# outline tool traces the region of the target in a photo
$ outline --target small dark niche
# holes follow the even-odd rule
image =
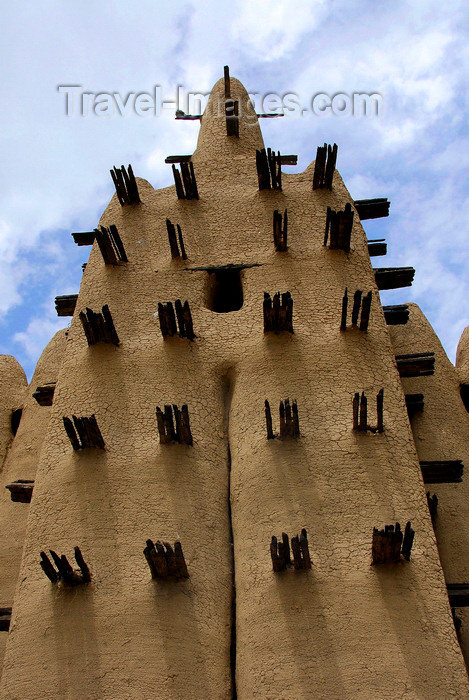
[[[244,301],[241,277],[241,268],[232,267],[226,268],[214,268],[207,270],[208,280],[206,298],[206,304],[209,309],[217,313],[227,313],[241,309]]]
[[[22,408],[18,408],[18,409],[12,411],[11,418],[11,429],[14,436],[16,435],[22,417],[22,413],[23,409]]]

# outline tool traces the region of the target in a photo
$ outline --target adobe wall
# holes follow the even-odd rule
[[[2,481],[4,476],[4,461],[14,437],[11,425],[12,412],[22,407],[24,402],[27,385],[27,380],[23,369],[14,357],[7,355],[0,355],[0,466],[2,470],[0,474]],[[0,632],[0,659],[2,659],[7,639],[7,632]],[[0,596],[0,607],[8,607],[12,602]],[[3,500],[7,499],[6,491],[4,495],[0,489],[0,494]],[[7,577],[3,572],[0,581],[6,581]],[[0,546],[0,558],[2,549]]]
[[[50,410],[48,406],[40,406],[31,395],[37,387],[56,380],[65,347],[66,338],[65,331],[59,331],[48,344],[40,356],[30,384],[26,391],[22,388],[22,401],[23,411],[18,431],[6,456],[0,479],[0,532],[2,533],[0,551],[0,599],[2,608],[12,606],[21,560],[29,508],[28,504],[13,502],[10,497],[10,492],[4,487],[18,479],[34,480],[41,448],[47,428]],[[7,635],[0,632],[0,642],[6,643]]]
[[[14,357],[9,355],[0,355],[0,466],[2,466],[9,446],[13,438],[11,423],[11,416],[13,411],[22,407],[27,383],[26,376],[23,369]]]
[[[114,196],[100,223],[117,225],[130,262],[106,267],[95,244],[83,277],[38,471],[0,695],[4,700],[41,698],[119,700],[150,698],[221,700],[232,696],[230,657],[233,610],[236,624],[236,687],[239,700],[294,698],[416,698],[469,697],[466,674],[452,622],[416,453],[362,228],[355,220],[350,254],[323,248],[326,207],[341,209],[351,199],[336,172],[333,191],[312,191],[312,165],[304,173],[283,176],[283,192],[259,192],[254,149],[263,145],[259,127],[241,119],[239,140],[226,138],[225,121],[205,115],[194,162],[200,201],[177,201],[174,186],[156,192],[146,181],[138,180],[142,205],[121,207]],[[208,273],[192,268],[230,264],[257,265],[241,272],[245,305],[238,311],[219,315],[206,308]],[[396,521],[411,520],[417,535],[410,563],[371,568],[372,529]],[[69,591],[51,585],[38,566],[39,552],[50,547],[69,556],[78,543],[92,572],[92,583]],[[191,579],[179,582],[152,582],[142,551],[147,538],[181,541]],[[303,526],[309,531],[312,571],[273,574],[269,551],[271,535],[297,534]],[[188,405],[194,446],[159,443],[154,407],[170,403]],[[263,336],[263,293],[289,290],[294,298],[294,334]],[[197,339],[162,338],[157,317],[157,302],[189,299]],[[338,331],[344,287],[374,291],[369,332]],[[290,441],[266,440],[263,400],[269,399],[278,431],[278,401],[287,397],[298,400],[301,437]],[[96,311],[109,304],[121,345],[88,346],[77,313],[87,306]],[[62,416],[88,416],[95,413],[107,448],[73,452],[62,425]],[[365,389],[370,399],[370,421],[374,420],[373,398],[382,386],[385,394],[384,434],[352,432],[353,393]],[[272,239],[272,210],[289,208],[289,251],[276,254]],[[181,225],[188,260],[171,260],[165,218]],[[245,94],[240,83],[232,79],[232,95]],[[219,80],[213,91],[221,98],[224,84]]]
[[[402,379],[402,386],[405,393],[424,393],[424,410],[412,416],[411,425],[419,459],[423,461],[448,460],[462,460],[466,471],[469,465],[469,417],[460,398],[459,387],[460,378],[458,372],[448,358],[439,340],[429,322],[416,304],[409,304],[410,315],[407,325],[389,327],[395,354],[426,352],[435,352],[435,375]],[[465,472],[461,483],[428,484],[425,488],[431,495],[436,494],[438,499],[438,510],[434,523],[440,557],[447,583],[467,583],[469,579],[469,481]],[[466,662],[469,666],[469,614],[466,608],[459,608],[455,611],[462,621],[459,636]]]
[[[457,349],[456,358],[456,367],[461,383],[469,384],[469,326],[467,326],[462,333]]]

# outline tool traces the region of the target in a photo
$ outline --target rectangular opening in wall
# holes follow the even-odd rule
[[[211,271],[207,271],[208,277],[206,288],[206,307],[217,313],[226,313],[238,310],[242,308],[244,302],[240,268],[219,268]]]

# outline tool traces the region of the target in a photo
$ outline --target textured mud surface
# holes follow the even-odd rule
[[[323,247],[327,206],[342,210],[351,199],[336,171],[332,190],[312,190],[313,165],[298,175],[283,174],[283,191],[259,191],[254,150],[263,146],[258,124],[242,118],[239,139],[226,137],[225,120],[206,115],[202,121],[198,147],[193,160],[200,200],[177,200],[174,186],[155,192],[149,183],[137,179],[142,204],[122,207],[114,196],[100,221],[103,226],[117,225],[129,262],[106,266],[95,243],[85,270],[61,368],[38,469],[4,669],[2,699],[226,699],[233,696],[233,623],[236,631],[236,690],[238,699],[381,698],[468,698],[467,677],[451,617],[426,497],[388,329],[385,324],[362,227],[355,215],[350,253]],[[411,521],[417,533],[410,563],[371,567],[372,530],[397,521]],[[92,572],[92,583],[69,591],[49,584],[38,564],[40,550],[51,547],[70,556],[78,544]],[[175,582],[153,581],[142,552],[147,538],[182,542],[190,579]],[[269,552],[271,535],[298,534],[304,526],[308,530],[312,570],[274,574]],[[228,313],[214,313],[214,275],[200,267],[241,265],[242,308]],[[168,404],[188,407],[193,445],[160,444],[154,409]],[[161,337],[157,304],[189,300],[196,339]],[[62,416],[96,415],[106,448],[74,451],[64,431]],[[77,312],[88,307],[97,312],[108,303],[120,343],[88,346]],[[279,291],[293,295],[293,333],[263,334],[263,298]],[[368,332],[339,329],[344,289],[373,292]],[[275,432],[279,432],[279,402],[287,397],[298,402],[300,438],[267,440],[263,401],[270,400]],[[370,422],[376,421],[375,396],[384,388],[384,433],[353,431],[352,403],[355,392],[367,392]],[[273,241],[273,211],[289,209],[288,251],[276,253]],[[181,226],[187,258],[171,259],[165,219]],[[244,88],[232,78],[232,96],[243,96]],[[223,96],[222,80],[214,88],[215,96]]]

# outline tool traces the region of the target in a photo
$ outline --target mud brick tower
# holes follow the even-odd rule
[[[388,200],[352,201],[335,167],[338,147],[319,147],[315,161],[301,174],[285,174],[281,169],[296,159],[265,148],[257,119],[243,86],[227,72],[215,86],[201,122],[197,150],[190,156],[168,156],[176,184],[158,191],[126,167],[112,170],[116,191],[95,231],[73,235],[77,244],[93,244],[77,297],[57,297],[57,313],[73,315],[69,331],[60,332],[45,350],[29,388],[19,365],[10,357],[0,357],[0,426],[3,491],[0,508],[0,616],[4,649],[1,700],[167,700],[422,699],[469,698],[465,659],[469,659],[469,569],[469,501],[463,473],[468,450],[469,335],[463,335],[454,369],[422,313],[413,305],[381,307],[379,290],[411,284],[413,268],[373,268],[369,257],[386,253],[383,241],[368,242],[360,220],[388,214]]]

